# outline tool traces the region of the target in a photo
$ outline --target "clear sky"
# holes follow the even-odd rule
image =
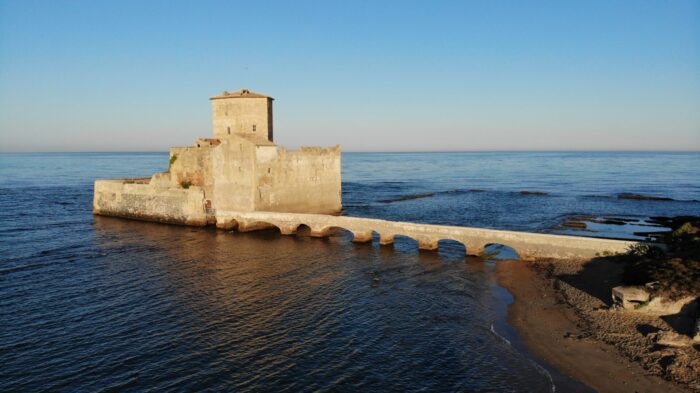
[[[700,1],[406,1],[123,1],[0,1],[0,151],[166,151],[168,147],[188,145],[197,137],[211,135],[209,97],[224,91],[246,88],[275,97],[275,142],[287,146],[340,144],[345,151],[522,150],[700,150]]]

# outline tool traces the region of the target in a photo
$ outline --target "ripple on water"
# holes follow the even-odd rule
[[[394,248],[352,244],[345,235],[323,239],[283,237],[273,232],[243,235],[91,216],[91,185],[94,178],[146,176],[162,169],[168,154],[0,155],[0,379],[0,391],[318,391],[551,391],[549,377],[519,349],[505,322],[505,302],[495,292],[489,263],[463,258],[462,246],[442,243],[438,253],[418,253],[415,241],[398,237]],[[616,198],[589,198],[585,195],[615,195],[626,192],[688,200],[700,199],[695,173],[684,168],[698,168],[700,155],[666,155],[555,153],[413,154],[343,155],[345,214],[401,220],[510,229],[545,230],[571,214],[670,216],[698,212],[698,202],[620,200]],[[415,194],[434,194],[429,197],[385,203],[379,201]],[[521,195],[521,190],[545,191],[549,195]],[[491,327],[513,343],[512,347],[491,332]],[[627,174],[619,183],[618,172]]]

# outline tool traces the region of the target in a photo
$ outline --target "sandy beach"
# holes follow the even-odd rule
[[[623,312],[610,309],[610,289],[617,284],[622,267],[614,263],[590,262],[527,262],[516,260],[504,260],[498,262],[497,271],[500,284],[513,294],[515,300],[508,308],[508,321],[518,330],[520,338],[532,353],[572,377],[601,392],[676,392],[699,391],[700,352],[692,347],[680,348],[657,347],[653,343],[653,337],[658,331],[672,330],[671,324],[661,318]]]

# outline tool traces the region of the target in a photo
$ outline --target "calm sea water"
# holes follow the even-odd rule
[[[414,242],[399,238],[394,248],[352,244],[345,234],[324,239],[280,235],[274,232],[241,234],[99,217],[91,215],[92,183],[95,178],[146,176],[167,167],[167,154],[0,154],[0,387],[0,391],[369,391],[552,391],[551,377],[561,391],[585,391],[581,386],[543,364],[551,376],[519,346],[515,332],[504,322],[508,295],[494,283],[493,263],[463,257],[459,247],[448,243],[436,253],[418,252]],[[700,153],[376,153],[343,155],[343,193],[345,214],[401,220],[547,232],[553,232],[570,215],[627,217],[642,220],[648,216],[700,214]],[[619,200],[620,192],[669,197],[675,201]],[[633,230],[600,228],[584,235],[630,237]],[[422,198],[394,201],[414,194],[433,194]],[[522,195],[520,191],[546,193]]]

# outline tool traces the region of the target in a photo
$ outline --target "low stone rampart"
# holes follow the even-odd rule
[[[204,193],[202,188],[193,186],[188,188],[161,188],[151,182],[135,182],[130,179],[116,179],[112,180],[99,180],[95,182],[94,187],[93,212],[100,215],[113,216],[175,224],[202,226],[207,224],[206,215],[204,209]]]

